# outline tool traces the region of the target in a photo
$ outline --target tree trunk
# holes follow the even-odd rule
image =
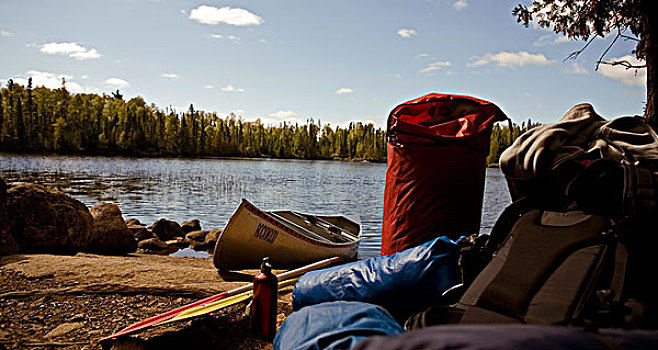
[[[658,117],[655,113],[656,109],[656,84],[658,81],[658,32],[658,1],[654,0],[645,0],[643,4],[643,29],[642,38],[644,41],[644,51],[646,59],[647,71],[647,97],[645,109],[645,117],[650,125],[658,131]]]

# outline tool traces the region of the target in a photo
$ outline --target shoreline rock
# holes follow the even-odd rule
[[[133,224],[127,224],[127,227],[131,232],[133,236],[137,241],[141,241],[146,239],[155,238],[151,231],[150,231],[144,226],[140,224],[141,225]]]
[[[192,220],[185,222],[180,225],[183,230],[186,234],[193,231],[197,231],[201,230],[200,220],[196,219],[192,219]]]
[[[124,255],[137,250],[137,242],[125,223],[120,209],[116,204],[102,203],[94,206],[89,210],[93,218],[93,222],[91,232],[91,239],[89,245],[85,251],[109,255]]]
[[[0,177],[0,222],[4,223],[0,227],[0,256],[14,253],[19,251],[19,246],[12,234],[11,223],[10,223],[7,211],[7,185],[4,180]]]
[[[174,239],[176,237],[184,237],[185,233],[179,224],[173,221],[162,218],[154,223],[151,227],[151,231],[156,237],[163,241]]]
[[[196,231],[192,231],[188,233],[187,233],[185,237],[193,241],[198,242],[204,242],[206,237],[210,231],[211,230],[198,230]]]
[[[20,252],[45,252],[71,254],[83,250],[90,245],[93,217],[85,205],[81,202],[59,191],[36,184],[20,182],[10,183],[7,192],[6,214],[11,228],[11,233],[18,244]]]
[[[78,252],[94,253],[108,255],[125,255],[139,250],[150,254],[169,255],[183,248],[190,247],[197,251],[212,251],[222,228],[202,231],[199,219],[192,219],[181,224],[164,218],[159,219],[150,226],[145,226],[136,218],[124,219],[120,208],[114,203],[99,203],[89,209],[80,201],[60,191],[37,184],[20,182],[7,184],[0,177],[0,220],[3,224],[0,228],[0,257],[17,253],[35,253],[74,254]]]

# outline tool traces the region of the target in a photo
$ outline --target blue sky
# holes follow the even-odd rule
[[[196,109],[225,114],[233,112],[247,120],[259,118],[268,124],[289,120],[302,122],[310,118],[334,125],[359,120],[385,126],[388,113],[397,104],[430,92],[465,94],[493,101],[517,123],[529,118],[546,124],[558,120],[571,106],[585,101],[593,104],[598,113],[608,119],[623,115],[641,114],[646,96],[645,73],[604,67],[595,72],[595,63],[612,38],[598,39],[576,60],[563,61],[568,54],[582,47],[583,42],[568,41],[546,30],[517,24],[510,11],[522,0],[349,0],[322,1],[308,0],[181,1],[171,0],[59,0],[0,0],[0,83],[4,86],[9,78],[23,85],[31,75],[36,85],[59,87],[63,76],[71,92],[109,93],[119,88],[126,98],[142,96],[147,102],[184,111],[192,102]],[[629,55],[635,43],[621,41],[605,57],[611,59]]]

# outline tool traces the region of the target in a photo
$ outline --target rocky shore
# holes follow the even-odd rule
[[[166,349],[196,348],[267,349],[272,345],[252,337],[245,303],[194,319],[152,328],[135,336],[101,344],[98,340],[134,323],[214,294],[235,288],[249,282],[256,270],[247,270],[224,278],[218,274],[210,259],[174,257],[168,255],[186,246],[199,251],[212,251],[221,229],[203,230],[196,219],[180,224],[163,218],[147,226],[135,219],[124,220],[120,208],[114,204],[100,203],[90,209],[72,197],[53,189],[30,183],[6,183],[0,178],[0,259],[0,349]],[[279,326],[291,311],[291,286],[281,290],[279,298]]]
[[[121,210],[117,205],[109,203],[100,203],[89,209],[80,201],[54,189],[31,183],[18,182],[7,184],[0,178],[0,221],[4,223],[0,229],[0,256],[22,252],[70,254],[83,252],[107,255],[123,255],[137,251],[164,255],[168,255],[180,249],[188,247],[198,251],[211,251],[222,229],[202,230],[198,219],[193,219],[182,224],[162,218],[148,226],[133,218],[124,221]]]
[[[0,348],[13,349],[101,349],[100,339],[139,321],[217,293],[237,287],[247,282],[226,281],[219,276],[209,259],[187,258],[153,255],[140,253],[117,257],[79,253],[73,256],[44,254],[16,254],[0,258]],[[247,304],[243,303],[197,319],[156,327],[129,338],[105,344],[106,348],[123,349],[180,349],[184,348],[207,349],[269,349],[272,345],[252,337],[246,312]],[[279,326],[291,311],[291,286],[281,290],[279,298]],[[241,271],[250,276],[255,270]]]

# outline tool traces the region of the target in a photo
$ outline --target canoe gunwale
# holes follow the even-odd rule
[[[297,226],[301,227],[300,225],[282,216],[282,214],[289,214],[301,219],[306,219],[310,216],[314,217],[317,222],[315,225],[323,228],[328,231],[331,236],[341,240],[339,241],[328,239],[329,241],[337,243],[343,243],[352,242],[360,239],[360,225],[344,216],[336,215],[331,216],[327,215],[314,215],[306,214],[290,210],[285,211],[271,211],[267,213],[281,218],[285,221]],[[325,219],[329,217],[336,218],[342,218],[349,221],[359,227],[359,232],[355,233],[344,227],[332,223]],[[338,230],[338,232],[332,232],[330,228],[334,228]],[[304,230],[309,231],[308,229],[302,227]],[[316,233],[312,232],[313,234],[317,235]],[[327,238],[323,237],[321,238],[325,239]]]
[[[266,214],[271,216],[276,220],[283,222],[286,226],[288,225],[292,226],[297,230],[304,232],[304,235],[308,235],[309,237],[317,240],[320,242],[325,242],[329,244],[336,243],[330,240],[315,233],[297,224],[286,219],[275,213],[270,212]]]
[[[243,199],[243,204],[245,208],[253,214],[273,225],[284,232],[296,238],[317,246],[325,248],[330,248],[341,249],[358,244],[361,237],[360,233],[352,242],[333,242],[326,239],[326,243],[303,235],[297,232],[281,221],[274,217],[270,214],[259,209],[245,199]]]

